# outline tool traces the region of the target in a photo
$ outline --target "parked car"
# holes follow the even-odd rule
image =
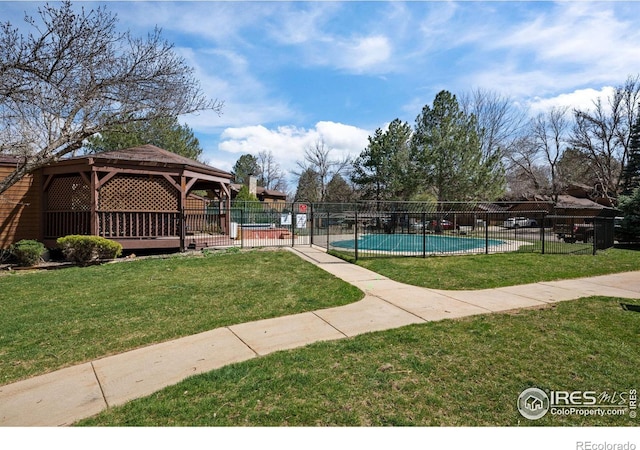
[[[439,224],[441,229],[444,230],[450,230],[459,229],[459,226],[448,220],[440,220]],[[436,228],[438,224],[437,221],[432,221],[431,224]]]
[[[593,223],[580,223],[576,224],[557,224],[555,231],[559,239],[563,240],[567,243],[574,243],[580,241],[586,243],[593,242],[594,232]]]
[[[524,217],[513,217],[504,221],[503,226],[506,228],[535,227],[537,226],[537,220]]]
[[[448,220],[440,219],[442,220],[432,220],[426,223],[426,229],[429,231],[435,231],[437,232],[447,230],[459,230],[460,226]],[[412,226],[415,231],[422,231],[425,225],[421,222],[416,222]]]
[[[446,230],[459,230],[461,225],[457,225],[449,220],[441,219],[439,220],[432,220],[427,223],[427,230],[438,232]]]

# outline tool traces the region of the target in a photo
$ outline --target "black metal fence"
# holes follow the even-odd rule
[[[376,202],[372,203],[338,204],[314,204],[312,217],[313,231],[312,243],[330,250],[346,253],[355,258],[383,256],[419,256],[490,253],[504,252],[573,253],[594,253],[599,249],[611,247],[614,242],[614,217],[595,217],[591,215],[556,215],[551,205],[545,204],[536,207],[529,204],[502,206],[497,204]]]
[[[308,219],[311,213],[310,205],[304,203],[266,202],[234,202],[229,210],[225,207],[214,206],[196,210],[185,210],[186,235],[185,242],[187,248],[196,249],[234,246],[239,247],[262,247],[311,245],[311,224]]]
[[[367,202],[334,204],[239,202],[235,202],[229,208],[185,211],[186,236],[185,245],[189,248],[226,247],[259,247],[313,245],[348,254],[355,258],[385,256],[418,256],[469,254],[507,252],[532,252],[552,254],[594,253],[599,249],[611,247],[614,242],[614,217],[596,217],[583,211],[579,214],[557,213],[549,203],[513,205],[456,203],[398,202]]]

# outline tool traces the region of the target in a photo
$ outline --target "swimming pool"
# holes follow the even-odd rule
[[[380,251],[398,253],[424,253],[428,254],[439,253],[450,253],[473,252],[484,251],[486,244],[490,247],[496,247],[505,244],[505,241],[490,239],[487,241],[481,238],[454,236],[432,235],[412,234],[368,234],[358,237],[358,251]],[[347,249],[355,249],[355,239],[349,239],[340,241],[332,242],[331,246]]]

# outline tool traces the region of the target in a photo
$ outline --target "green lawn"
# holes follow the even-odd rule
[[[356,301],[363,295],[360,291],[286,251],[251,251],[234,254],[127,261],[99,266],[30,273],[17,272],[0,276],[0,385],[77,363],[151,344],[228,325],[341,305]]]
[[[618,272],[640,270],[640,252],[632,250],[611,249],[599,252],[594,256],[589,254],[571,255],[527,253],[506,253],[493,255],[437,256],[425,258],[405,257],[383,258],[360,258],[357,264],[397,281],[418,286],[441,289],[482,289],[545,281],[585,277]]]
[[[302,349],[280,352],[199,375],[147,397],[107,411],[79,424],[97,426],[379,426],[391,425],[446,426],[638,426],[638,419],[623,417],[546,416],[534,422],[522,417],[516,409],[517,398],[524,389],[531,387],[559,391],[588,390],[613,394],[638,388],[637,363],[640,359],[640,313],[623,311],[617,299],[595,297],[557,304],[553,307],[435,322],[364,335],[346,340],[318,343]]]
[[[515,408],[517,397],[527,386],[551,390],[590,390],[616,393],[637,387],[637,362],[640,358],[640,314],[622,310],[619,299],[597,297],[557,304],[551,307],[428,323],[280,352],[207,373],[82,422],[86,425],[222,425],[226,426],[259,425],[368,425],[638,425],[627,417],[561,417],[548,415],[535,423],[521,417]],[[92,267],[0,276],[0,385],[36,374],[129,349],[230,324],[346,304],[360,299],[363,293],[285,251],[254,251],[238,253],[125,262]],[[639,252],[612,250],[596,255],[552,255],[510,254],[426,258],[381,258],[358,262],[399,281],[439,288],[481,288],[640,269]]]

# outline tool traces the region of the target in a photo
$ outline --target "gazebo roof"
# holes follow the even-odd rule
[[[231,179],[233,174],[194,160],[168,151],[150,144],[118,150],[71,158],[68,160],[75,160],[92,158],[95,161],[109,164],[134,163],[146,166],[181,166],[198,172],[202,172],[224,178]]]
[[[84,155],[62,159],[58,161],[49,163],[48,167],[71,165],[82,163],[91,165],[97,162],[102,164],[115,166],[126,164],[131,164],[146,167],[179,167],[201,173],[207,174],[226,179],[231,180],[233,176],[232,174],[223,170],[168,151],[153,145],[148,144],[119,150],[87,155]],[[0,154],[0,165],[5,166],[11,166],[16,164],[20,161],[20,157],[14,155]]]

